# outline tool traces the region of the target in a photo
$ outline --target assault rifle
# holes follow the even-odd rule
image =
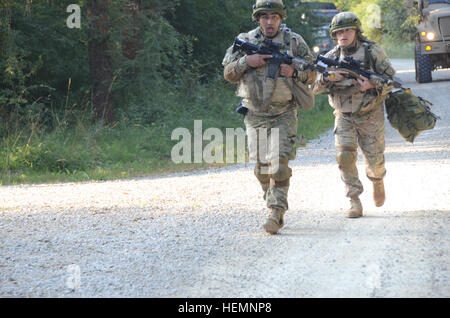
[[[232,54],[238,51],[243,52],[249,55],[257,54],[266,55],[271,55],[272,57],[265,60],[268,64],[268,77],[274,80],[281,64],[293,65],[298,67],[298,69],[303,71],[308,70],[317,71],[324,74],[324,76],[330,76],[325,67],[321,65],[312,64],[305,60],[297,57],[292,56],[286,53],[280,52],[281,44],[268,39],[263,39],[263,45],[259,46],[245,41],[235,37]],[[236,112],[245,116],[249,112],[247,108],[243,106],[241,102],[236,109]]]
[[[303,71],[308,70],[317,71],[324,74],[324,76],[330,76],[326,70],[326,67],[310,63],[303,59],[289,55],[280,51],[281,44],[268,39],[263,39],[263,45],[259,46],[245,41],[238,38],[235,38],[233,49],[233,53],[239,51],[244,52],[249,55],[257,54],[266,55],[270,55],[273,57],[266,59],[269,68],[268,73],[268,78],[275,79],[278,70],[281,64],[293,65],[297,65],[299,69]]]
[[[343,69],[349,72],[349,74],[355,77],[361,75],[369,79],[374,78],[381,81],[383,83],[387,84],[388,86],[392,86],[396,88],[404,89],[400,80],[395,78],[393,79],[377,74],[369,70],[365,70],[361,68],[361,62],[351,57],[345,57],[343,61],[337,61],[326,57],[322,55],[318,55],[316,60],[321,62],[328,67],[328,70],[330,70],[329,67],[335,67],[338,69]]]

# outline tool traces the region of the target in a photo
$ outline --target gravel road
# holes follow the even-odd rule
[[[387,123],[386,180],[387,202],[382,208],[376,208],[371,198],[371,185],[365,174],[361,154],[357,163],[366,192],[362,195],[365,217],[351,220],[344,217],[348,204],[336,164],[332,132],[327,133],[298,151],[297,159],[293,163],[293,175],[285,226],[276,237],[268,235],[261,229],[267,214],[251,164],[234,165],[221,169],[122,181],[0,187],[0,297],[272,297],[450,297],[449,253],[450,173],[450,71],[434,72],[434,83],[417,85],[414,80],[413,60],[394,60],[394,65],[407,86],[434,103],[433,111],[441,117],[435,129],[421,134],[414,144],[407,143]]]

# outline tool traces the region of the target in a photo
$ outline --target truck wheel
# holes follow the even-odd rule
[[[432,82],[432,70],[430,57],[431,56],[422,54],[420,45],[416,41],[415,52],[415,67],[416,81],[419,83],[427,83]]]

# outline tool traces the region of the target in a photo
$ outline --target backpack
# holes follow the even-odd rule
[[[385,105],[388,119],[392,127],[396,129],[404,139],[412,143],[413,143],[416,137],[423,131],[433,129],[437,120],[441,118],[431,112],[432,103],[420,97],[413,95],[410,90],[406,89],[390,93],[388,97],[385,101]]]

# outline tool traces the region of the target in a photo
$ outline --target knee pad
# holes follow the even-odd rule
[[[289,180],[292,175],[292,170],[293,169],[289,168],[288,163],[289,161],[285,159],[280,159],[278,163],[274,162],[271,163],[271,169],[270,178],[274,179],[276,183],[277,182],[281,182],[284,181]]]
[[[344,169],[350,167],[351,167],[356,163],[357,157],[357,152],[355,151],[342,151],[338,153],[336,157],[336,160],[339,165],[339,167]]]
[[[269,165],[267,164],[256,163],[254,171],[254,173],[256,177],[261,184],[268,184],[270,181],[269,169]]]

